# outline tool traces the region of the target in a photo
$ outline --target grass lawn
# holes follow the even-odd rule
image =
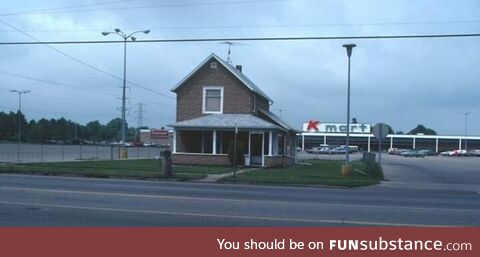
[[[383,179],[383,173],[376,164],[372,164],[368,165],[362,162],[358,161],[352,163],[353,169],[352,174],[348,176],[340,175],[342,162],[338,161],[323,161],[313,160],[307,162],[312,165],[296,165],[285,168],[276,168],[255,170],[239,174],[236,178],[232,177],[225,178],[221,181],[230,182],[235,182],[259,184],[303,185],[319,185],[342,186],[346,186],[350,187],[376,184]],[[356,168],[369,175],[360,174],[362,173],[355,171]]]
[[[141,179],[162,178],[161,164],[160,160],[110,160],[106,161],[87,161],[65,162],[43,163],[25,163],[0,165],[0,173],[40,174],[47,175],[68,175],[94,177],[121,177]],[[180,180],[191,180],[200,179],[206,176],[206,174],[217,174],[231,171],[230,167],[208,166],[173,165],[173,178]]]

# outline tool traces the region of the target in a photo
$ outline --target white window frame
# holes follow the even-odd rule
[[[224,97],[224,87],[216,86],[205,86],[204,88],[203,86],[202,105],[202,113],[205,114],[216,114],[223,113]],[[220,95],[221,99],[220,100],[220,111],[207,111],[206,108],[206,90],[220,90]]]

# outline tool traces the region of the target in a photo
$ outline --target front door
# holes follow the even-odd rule
[[[250,165],[255,166],[262,166],[263,164],[263,138],[264,134],[262,133],[251,133],[250,138]]]

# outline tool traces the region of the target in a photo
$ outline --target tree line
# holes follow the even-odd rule
[[[35,143],[43,143],[54,142],[72,144],[76,144],[87,141],[104,142],[118,142],[121,138],[121,130],[122,122],[120,118],[114,118],[106,124],[101,124],[98,120],[88,122],[85,126],[71,120],[67,120],[63,117],[58,119],[47,119],[43,118],[38,120],[33,120],[27,121],[23,113],[20,113],[21,133],[22,142]],[[17,141],[18,135],[18,113],[14,112],[5,113],[0,111],[0,141]],[[128,128],[126,135],[127,141],[135,141],[136,128]]]

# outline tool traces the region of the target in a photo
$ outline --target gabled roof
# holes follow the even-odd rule
[[[237,127],[240,129],[268,129],[285,130],[282,127],[268,121],[255,116],[251,114],[213,114],[207,115],[201,117],[188,120],[181,121],[174,124],[169,125],[170,127],[179,128],[193,128],[197,129],[202,128],[207,129],[211,128],[224,129],[231,129]]]
[[[220,63],[238,79],[248,88],[252,91],[256,93],[273,103],[273,100],[270,98],[256,85],[250,79],[237,69],[216,55],[213,53],[209,56],[192,71],[184,78],[170,90],[175,92],[192,76],[212,58],[216,59]]]
[[[276,123],[280,126],[286,130],[290,131],[299,132],[284,121],[279,117],[270,111],[259,108],[259,112],[264,115],[271,120]]]

